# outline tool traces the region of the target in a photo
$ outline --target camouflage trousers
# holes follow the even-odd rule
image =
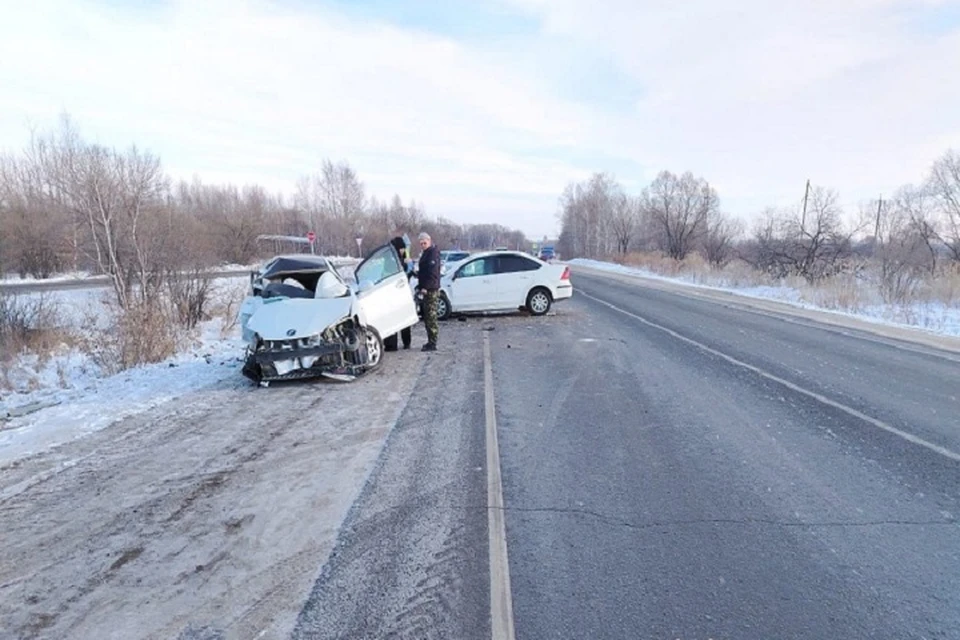
[[[437,344],[439,330],[437,312],[438,290],[424,290],[421,305],[421,312],[427,335],[427,341],[432,344]]]

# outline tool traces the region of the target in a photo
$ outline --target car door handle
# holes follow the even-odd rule
[[[408,287],[408,284],[404,281],[398,281],[395,286],[396,288],[400,289]]]

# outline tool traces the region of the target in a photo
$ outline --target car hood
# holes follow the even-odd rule
[[[326,328],[350,316],[353,302],[353,295],[339,298],[319,299],[268,299],[252,314],[247,323],[247,328],[257,333],[263,340],[285,340],[308,337],[322,333]]]

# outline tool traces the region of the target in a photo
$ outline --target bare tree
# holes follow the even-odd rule
[[[909,217],[908,233],[913,234],[921,242],[926,254],[926,262],[930,274],[936,274],[941,252],[940,248],[942,241],[939,233],[935,198],[928,187],[916,187],[912,185],[906,185],[897,191],[891,204],[895,211],[902,212]]]
[[[611,225],[616,241],[617,252],[622,255],[627,254],[639,223],[639,201],[621,192],[614,197]]]
[[[753,251],[744,253],[744,258],[756,267],[777,277],[797,274],[811,283],[839,272],[853,252],[852,236],[863,227],[858,226],[848,229],[844,228],[837,192],[815,186],[810,191],[806,216],[799,211],[786,211],[766,210],[764,217],[755,230]]]
[[[562,254],[570,256],[599,257],[613,253],[617,244],[614,229],[614,210],[617,199],[623,193],[621,187],[609,173],[595,173],[588,182],[568,185],[560,199],[558,216],[562,226],[560,241]]]
[[[950,150],[934,163],[928,181],[928,187],[937,201],[942,223],[939,238],[953,261],[960,262],[960,153]]]
[[[365,209],[364,187],[354,170],[344,160],[336,164],[329,160],[324,160],[320,173],[300,179],[295,199],[296,205],[306,213],[311,229],[315,230],[318,236],[319,251],[324,252],[351,254],[355,251],[352,247],[354,240],[363,225]]]
[[[733,256],[736,241],[742,236],[744,229],[742,221],[730,218],[719,212],[708,221],[706,232],[701,241],[701,251],[704,258],[712,265],[716,267],[722,267],[728,263]]]
[[[44,197],[43,177],[28,160],[9,157],[0,158],[0,255],[10,268],[14,268],[22,275],[32,275],[39,278],[45,278],[61,270],[65,263],[64,231],[71,226],[61,210]]]
[[[925,227],[917,222],[918,193],[910,186],[902,188],[890,201],[874,203],[877,208],[874,255],[879,267],[879,291],[886,302],[900,303],[908,300],[918,287],[924,274],[931,272],[931,263],[934,257],[930,252],[929,238],[925,234]]]
[[[641,209],[650,226],[659,233],[661,249],[674,259],[681,260],[694,248],[696,243],[706,231],[709,220],[719,212],[719,199],[715,190],[702,178],[696,178],[689,171],[679,177],[664,170],[641,195]]]

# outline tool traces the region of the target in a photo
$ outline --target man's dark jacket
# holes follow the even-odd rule
[[[438,290],[440,287],[440,281],[441,259],[439,250],[435,245],[431,244],[421,255],[418,265],[418,288],[426,290]]]

